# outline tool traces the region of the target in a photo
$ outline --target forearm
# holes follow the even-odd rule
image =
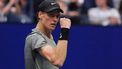
[[[57,55],[55,55],[58,60],[58,61],[61,65],[62,66],[66,58],[67,51],[67,47],[68,41],[66,40],[59,40],[57,44],[57,47],[55,49],[55,54]]]
[[[59,63],[60,63],[62,66],[66,58],[67,50],[68,40],[69,30],[71,26],[71,22],[70,19],[65,18],[61,18],[60,20],[61,30],[60,36],[58,41],[57,46],[55,49],[56,54],[56,58],[57,58]]]
[[[7,14],[10,10],[12,6],[14,3],[13,2],[9,2],[5,7],[3,10],[3,14]]]

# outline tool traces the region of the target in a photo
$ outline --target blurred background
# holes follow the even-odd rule
[[[69,40],[68,55],[66,59],[66,61],[64,65],[61,69],[122,69],[122,18],[122,0],[56,0],[59,4],[62,9],[63,9],[64,13],[61,14],[62,17],[67,17],[71,19],[72,23],[72,27],[71,27]],[[24,69],[24,45],[26,36],[27,36],[36,25],[36,17],[37,9],[38,5],[44,0],[0,0],[0,69]],[[54,38],[56,42],[57,42],[59,35],[60,29],[59,25],[58,25],[53,33]]]
[[[56,0],[59,4],[62,9],[63,9],[64,13],[60,15],[62,15],[62,16],[70,18],[72,22],[72,24],[77,25],[94,25],[109,26],[118,25],[122,25],[121,21],[122,19],[122,0]],[[21,24],[30,23],[36,23],[36,16],[35,16],[37,12],[37,8],[40,2],[44,0],[0,0],[0,23],[23,23]]]

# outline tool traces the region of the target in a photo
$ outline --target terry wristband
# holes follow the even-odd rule
[[[68,40],[69,30],[68,28],[61,28],[61,32],[60,35],[59,40]]]

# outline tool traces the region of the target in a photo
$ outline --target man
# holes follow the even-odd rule
[[[0,0],[0,23],[3,23],[8,21],[8,14],[10,14],[11,9],[14,4],[16,4],[17,1],[15,0],[9,0],[8,3],[5,4],[6,0]],[[13,17],[12,16],[12,18],[13,18]]]
[[[89,19],[91,23],[91,24],[96,25],[108,26],[112,25],[110,26],[115,25],[120,25],[121,23],[120,14],[117,12],[119,11],[114,8],[110,8],[108,5],[108,0],[95,0],[97,7],[89,9],[88,12]]]
[[[60,8],[58,4],[55,1],[51,0],[46,0],[42,2],[41,3],[39,6],[39,10],[37,15],[38,19],[38,22],[36,28],[32,30],[32,33],[27,36],[25,46],[25,65],[26,69],[59,69],[63,64],[65,60],[67,51],[68,37],[68,32],[70,28],[71,24],[71,21],[69,19],[65,18],[61,18],[59,19],[60,12],[63,12]],[[59,20],[61,28],[61,34],[59,39],[57,45],[55,43],[51,34],[52,32],[55,28],[58,21]]]

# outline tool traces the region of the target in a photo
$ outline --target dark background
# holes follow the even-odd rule
[[[68,48],[68,52],[66,60],[64,66],[60,69],[122,69],[122,27],[117,26],[111,27],[91,26],[83,26],[79,25],[81,26],[72,26],[70,31],[70,35]],[[31,32],[31,29],[35,27],[35,24],[0,24],[0,69],[24,69],[24,42],[26,37],[29,32]],[[53,32],[54,38],[57,42],[60,30],[58,26],[57,29]]]

